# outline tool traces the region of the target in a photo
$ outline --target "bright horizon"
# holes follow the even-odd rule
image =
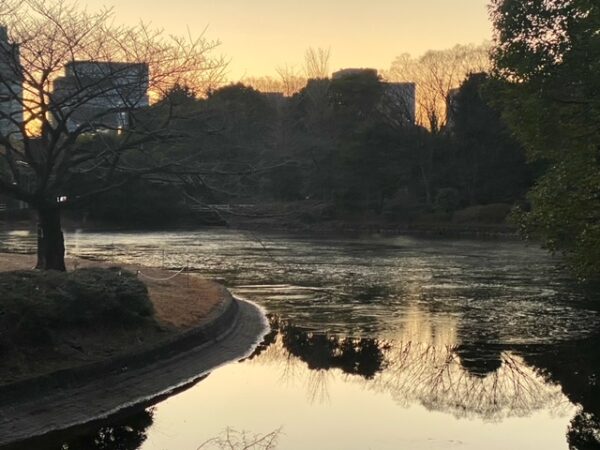
[[[331,48],[330,67],[332,71],[349,67],[369,67],[387,70],[396,56],[406,52],[416,56],[430,49],[446,49],[458,44],[480,43],[491,38],[492,29],[487,13],[488,0],[406,0],[402,1],[380,0],[331,0],[323,4],[316,0],[293,1],[289,0],[257,0],[252,3],[242,0],[207,0],[203,1],[173,0],[167,3],[154,0],[81,0],[80,4],[95,9],[105,6],[114,7],[117,23],[132,25],[141,21],[148,22],[170,34],[191,34],[196,37],[206,28],[205,37],[222,41],[215,54],[223,54],[230,62],[226,74],[231,82],[247,76],[276,75],[276,67],[287,65],[301,66],[306,48],[311,47]]]

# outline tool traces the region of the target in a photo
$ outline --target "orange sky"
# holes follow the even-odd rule
[[[449,48],[455,44],[479,43],[491,37],[491,26],[488,20],[486,5],[489,0],[165,0],[80,0],[81,4],[93,9],[104,5],[114,6],[118,23],[133,24],[141,19],[174,34],[186,34],[188,28],[196,35],[208,26],[206,36],[222,41],[221,52],[230,59],[229,79],[236,80],[244,76],[273,75],[276,67],[286,64],[300,64],[307,46],[331,48],[331,70],[347,67],[364,67],[387,68],[396,55],[407,52],[417,55],[429,49]]]

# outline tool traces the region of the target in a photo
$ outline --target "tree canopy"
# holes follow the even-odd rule
[[[545,170],[530,193],[530,208],[522,211],[521,219],[526,234],[538,236],[551,250],[564,252],[582,277],[600,277],[600,111],[600,4],[593,0],[494,0],[491,7],[491,13],[495,28],[494,71],[500,82],[495,85],[498,101],[511,128],[526,147],[530,159],[543,164]]]

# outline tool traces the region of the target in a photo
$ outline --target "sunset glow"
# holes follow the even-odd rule
[[[103,6],[114,6],[117,21],[126,24],[134,24],[141,20],[162,28],[168,33],[198,35],[206,28],[206,37],[222,41],[221,52],[230,59],[228,74],[232,81],[248,76],[275,75],[276,66],[301,64],[305,49],[309,46],[331,48],[331,70],[346,67],[362,67],[387,68],[396,56],[406,52],[418,55],[430,49],[448,48],[455,44],[478,43],[491,37],[491,28],[487,11],[487,0],[424,0],[420,1],[360,0],[299,1],[285,0],[260,0],[252,2],[241,0],[206,0],[202,1],[174,0],[168,3],[155,1],[129,0],[82,0],[81,4],[93,9]]]

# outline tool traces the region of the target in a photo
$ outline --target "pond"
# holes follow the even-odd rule
[[[177,449],[217,448],[228,439],[236,447],[264,437],[262,449],[272,436],[280,449],[528,449],[596,448],[600,441],[600,307],[580,290],[556,260],[542,250],[517,241],[439,240],[410,237],[353,236],[305,237],[216,229],[170,232],[73,232],[66,235],[69,255],[192,270],[222,282],[238,296],[254,301],[268,309],[272,330],[251,358],[218,369],[199,383],[156,404],[126,413],[96,426],[75,430],[35,448],[50,449]],[[31,251],[34,236],[14,231],[0,234],[0,250]]]

